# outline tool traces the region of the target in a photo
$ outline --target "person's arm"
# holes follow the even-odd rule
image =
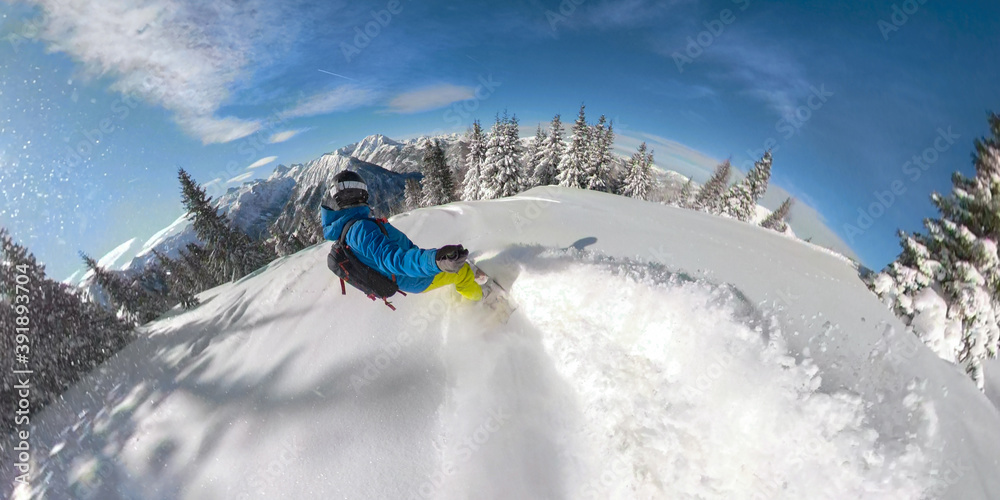
[[[321,223],[323,234],[325,240],[335,241],[339,240],[341,234],[333,234],[332,230],[335,219],[335,215],[334,211],[324,206],[321,210]]]
[[[347,236],[347,243],[356,253],[360,253],[377,262],[380,269],[388,273],[413,277],[432,277],[441,272],[435,260],[437,249],[421,249],[415,246],[407,250],[402,249],[383,234],[375,222],[367,220],[363,220],[353,226]]]

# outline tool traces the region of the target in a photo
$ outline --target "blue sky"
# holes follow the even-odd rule
[[[83,0],[0,2],[0,185],[4,198],[0,221],[61,279],[78,268],[77,250],[99,256],[132,237],[146,238],[181,215],[176,171],[179,166],[218,189],[267,173],[277,164],[303,162],[377,132],[399,139],[433,132],[462,132],[476,118],[488,123],[504,108],[519,115],[524,136],[558,112],[569,122],[584,102],[593,120],[603,112],[615,121],[622,152],[649,141],[660,164],[702,177],[719,160],[729,157],[741,167],[769,146],[776,147],[773,183],[802,201],[795,217],[822,221],[870,267],[881,268],[898,254],[897,229],[918,230],[922,219],[934,214],[927,195],[949,189],[952,171],[971,172],[972,140],[986,133],[986,111],[1000,109],[999,5],[995,2],[818,2],[589,0],[489,2],[378,1],[370,2],[202,2],[191,0],[109,0],[100,4]]]

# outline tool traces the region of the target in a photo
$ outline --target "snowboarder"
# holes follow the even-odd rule
[[[462,296],[473,301],[480,301],[483,297],[483,290],[475,278],[475,273],[467,261],[468,251],[461,245],[447,245],[438,249],[420,249],[407,236],[386,221],[373,219],[368,204],[369,197],[366,183],[358,173],[344,170],[334,177],[334,184],[321,207],[321,220],[325,240],[338,241],[343,236],[344,242],[361,263],[394,280],[400,291],[412,293],[421,293],[452,284]],[[352,224],[344,235],[344,228],[355,219],[360,222]]]

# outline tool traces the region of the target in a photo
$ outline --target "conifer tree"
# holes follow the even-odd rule
[[[466,158],[466,165],[467,169],[463,185],[463,200],[472,201],[480,199],[481,172],[483,163],[486,155],[486,141],[480,124],[478,120],[473,122],[473,127],[469,135],[469,152]]]
[[[130,290],[125,280],[118,274],[100,267],[94,259],[81,251],[79,254],[85,265],[94,276],[94,281],[107,296],[111,306],[111,310],[115,312],[128,324],[137,325],[145,323],[143,315],[138,300],[138,295],[135,290]]]
[[[717,167],[712,177],[702,186],[697,195],[693,205],[696,209],[714,214],[720,214],[724,206],[725,198],[731,173],[731,165],[728,159]]]
[[[405,186],[405,206],[407,210],[414,210],[423,206],[423,191],[419,180],[415,178],[411,177],[406,179]]]
[[[683,186],[677,198],[677,206],[684,208],[691,208],[693,201],[693,178],[688,178],[687,182]]]
[[[585,106],[581,105],[578,117],[574,125],[570,143],[559,164],[558,173],[559,185],[566,187],[585,188],[587,184],[587,170],[589,163],[588,147],[589,131],[585,115]]]
[[[786,200],[774,211],[770,214],[761,222],[761,226],[765,228],[774,230],[778,232],[786,232],[787,226],[785,219],[788,215],[792,204],[792,198],[786,198]]]
[[[186,247],[179,252],[181,262],[195,281],[197,283],[196,287],[199,292],[205,290],[215,287],[221,283],[213,273],[209,262],[210,254],[202,247],[194,243],[189,243]],[[318,226],[318,222],[314,223]]]
[[[613,145],[614,135],[612,127],[607,121],[605,116],[601,114],[597,124],[589,128],[588,159],[586,189],[608,192],[611,184],[611,176],[612,158],[611,149]]]
[[[532,175],[535,185],[540,186],[554,185],[558,183],[558,175],[560,162],[564,154],[565,148],[562,135],[563,131],[560,115],[556,114],[554,117],[549,128],[549,133],[540,150],[540,155],[535,167]]]
[[[506,112],[502,118],[498,117],[494,126],[491,130],[482,174],[481,195],[482,199],[493,199],[512,196],[518,193],[523,184],[522,177],[522,167],[519,161],[522,155],[518,133],[518,123],[516,117],[507,117]]]
[[[219,281],[227,281],[242,278],[273,260],[274,255],[272,251],[259,242],[252,241],[246,234],[232,227],[226,214],[220,214],[212,204],[204,189],[197,185],[188,173],[183,169],[179,169],[178,175],[182,188],[182,202],[198,236],[205,244],[210,256],[209,262],[211,270]]]
[[[752,221],[756,214],[756,207],[759,200],[766,191],[770,175],[772,159],[770,151],[764,153],[763,157],[755,163],[745,179],[730,188],[726,202],[725,213],[739,220],[746,222]]]
[[[182,262],[170,258],[158,250],[154,249],[152,251],[160,267],[164,272],[169,290],[170,297],[175,301],[181,304],[183,308],[190,309],[198,305],[199,301],[195,295],[201,291],[197,280]]]
[[[990,135],[975,141],[974,161],[975,175],[970,178],[955,172],[952,193],[946,196],[935,193],[930,197],[940,213],[940,218],[925,219],[926,234],[901,235],[902,252],[897,260],[869,282],[874,291],[910,324],[921,339],[942,358],[960,364],[981,390],[984,386],[982,363],[985,358],[995,358],[1000,347],[1000,258],[997,254],[997,243],[1000,239],[1000,163],[1000,115],[990,114],[989,119]]]
[[[623,195],[640,199],[647,200],[650,194],[653,182],[651,169],[653,158],[652,152],[648,152],[646,143],[644,141],[630,159],[628,168],[626,173],[622,190]]]
[[[539,124],[536,130],[536,136],[529,144],[525,152],[522,164],[526,173],[531,173],[531,175],[522,175],[523,183],[522,190],[530,189],[537,186],[537,180],[534,174],[538,169],[538,167],[544,160],[544,150],[547,137]]]
[[[36,412],[54,400],[82,376],[114,354],[133,338],[129,327],[95,304],[85,301],[76,288],[53,280],[46,275],[44,268],[25,247],[15,242],[6,229],[0,228],[0,304],[0,320],[5,328],[4,335],[0,335],[0,347],[6,354],[0,357],[0,407],[15,408],[18,400],[14,370],[32,370],[31,385],[32,412]],[[15,419],[10,418],[0,422],[0,432],[11,432]],[[17,328],[28,328],[28,336],[19,340]],[[16,355],[24,352],[17,345],[29,345],[30,351],[22,357]]]
[[[454,186],[450,167],[446,163],[444,152],[440,145],[435,141],[427,148],[423,161],[423,169],[424,173],[423,184],[423,206],[443,205],[454,201]]]

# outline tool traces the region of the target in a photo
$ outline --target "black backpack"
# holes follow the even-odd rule
[[[364,219],[356,219],[347,223],[342,231],[339,240],[335,241],[327,258],[328,267],[339,277],[341,282],[342,294],[346,295],[345,282],[349,283],[374,301],[378,298],[382,299],[390,309],[395,310],[395,308],[387,299],[397,293],[407,295],[399,289],[394,276],[390,278],[361,262],[350,249],[345,240],[348,230],[356,223]],[[386,230],[383,224],[386,219],[367,219],[374,221],[379,227],[383,234],[387,236]]]

